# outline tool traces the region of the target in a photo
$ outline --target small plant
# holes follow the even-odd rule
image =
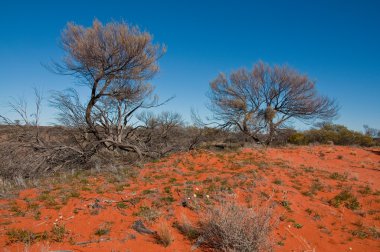
[[[65,205],[66,204],[67,204],[69,199],[72,198],[78,198],[80,197],[80,193],[76,190],[71,190],[67,192],[63,192],[65,193],[61,196],[61,203]]]
[[[88,185],[89,183],[88,179],[86,178],[82,178],[81,180],[80,178],[80,183],[85,184],[83,185]]]
[[[282,185],[283,184],[282,180],[278,179],[277,179],[272,182],[277,185]]]
[[[253,198],[251,194],[247,194],[244,198],[245,202],[247,206],[247,207],[251,208],[252,206],[252,204]]]
[[[95,235],[100,237],[106,235],[108,235],[110,233],[113,222],[105,222],[103,223],[96,229],[94,233]]]
[[[177,179],[173,177],[169,179],[169,183],[173,183],[177,181]]]
[[[257,165],[259,169],[265,169],[269,168],[269,167],[268,163],[261,161],[261,162],[257,164],[259,165]]]
[[[90,211],[90,215],[98,215],[100,211],[99,212],[99,208],[91,208]]]
[[[41,218],[41,212],[38,210],[34,212],[33,216],[35,220],[40,220]]]
[[[115,186],[115,190],[116,192],[120,192],[124,190],[124,184],[118,184],[116,185]]]
[[[361,239],[369,238],[368,237],[369,235],[368,234],[365,230],[361,229],[358,229],[351,232],[352,235]]]
[[[223,179],[220,183],[220,191],[225,192],[225,191],[229,193],[233,193],[233,191],[230,184],[229,183],[227,179]]]
[[[142,192],[143,195],[147,195],[152,194],[158,192],[156,190],[148,189],[144,190]]]
[[[307,173],[314,173],[315,169],[311,167],[307,167],[302,169]]]
[[[356,197],[352,198],[351,198],[346,202],[345,203],[346,208],[353,210],[361,209],[360,208],[360,204],[357,199]]]
[[[110,230],[109,228],[100,228],[95,231],[95,235],[100,236],[106,235],[109,234]]]
[[[8,231],[7,230],[6,234],[8,237],[10,243],[21,242],[21,243],[30,244],[34,243],[36,239],[36,235],[32,231],[20,229],[13,229]]]
[[[39,204],[35,202],[33,202],[29,199],[25,199],[25,200],[27,204],[27,210],[30,211],[37,211],[39,207]]]
[[[168,196],[166,197],[162,197],[160,200],[168,204],[169,203],[171,203],[175,201],[175,200],[172,196]]]
[[[265,200],[270,198],[270,195],[264,191],[261,191],[260,193],[260,197],[264,199],[265,199]]]
[[[30,245],[37,241],[42,240],[47,240],[48,238],[48,234],[47,232],[35,233],[29,230],[23,229],[11,229],[6,232],[7,237],[8,235],[9,243],[14,243],[19,242]]]
[[[58,209],[58,204],[55,199],[56,198],[48,193],[50,192],[42,192],[42,193],[37,199],[40,201],[44,202],[45,207],[50,208]]]
[[[123,202],[118,202],[116,205],[116,207],[120,209],[124,209],[128,208],[127,204],[126,204]]]
[[[337,195],[332,199],[329,201],[330,205],[334,206],[335,207],[339,207],[343,202],[345,206],[345,207],[349,209],[354,210],[360,209],[360,204],[355,196],[353,195],[348,191],[343,191]]]
[[[369,234],[375,239],[377,240],[380,239],[380,232],[378,228],[374,226],[373,227],[369,227],[368,230]]]
[[[128,200],[128,202],[129,202],[133,205],[135,206],[137,204],[143,199],[139,197],[135,197]]]
[[[321,218],[321,216],[319,214],[315,212],[313,216],[313,220],[320,220]]]
[[[133,213],[133,215],[138,216],[146,220],[147,221],[152,222],[156,220],[159,216],[159,212],[157,210],[147,206],[140,206],[139,212]]]
[[[187,217],[183,215],[182,217],[182,221],[181,223],[177,222],[175,222],[174,221],[173,226],[178,229],[180,233],[187,237],[190,241],[196,240],[200,235],[200,231],[192,225],[192,224],[188,219]]]
[[[357,229],[352,231],[351,233],[352,235],[361,239],[365,239],[366,238],[371,237],[376,240],[380,238],[380,233],[379,229],[375,226],[369,227],[365,227],[361,221],[357,221],[359,222],[353,223],[356,227],[357,225]]]
[[[54,225],[50,233],[51,233],[50,239],[56,242],[62,242],[64,238],[65,233],[66,235],[66,230],[64,225]]]
[[[284,200],[279,203],[286,209],[286,210],[290,212],[291,210],[290,205],[292,204],[288,201]]]
[[[156,233],[156,235],[155,237],[158,243],[163,245],[164,247],[168,247],[173,241],[173,236],[167,223],[165,222],[161,222]]]
[[[69,197],[74,198],[79,198],[80,196],[80,195],[79,191],[75,190],[71,190],[69,193]]]
[[[15,202],[11,204],[10,209],[11,212],[14,213],[15,216],[25,216],[26,213],[18,206],[16,202]]]
[[[344,181],[347,179],[347,175],[345,174],[343,174],[343,175],[337,172],[335,172],[333,173],[329,176],[331,179],[337,180]]]
[[[203,239],[203,246],[220,251],[270,251],[272,247],[272,244],[269,238],[271,231],[271,225],[270,221],[271,217],[271,209],[269,208],[261,209],[257,211],[231,203],[223,203],[222,205],[216,206],[209,209],[201,219],[200,226],[200,234]]]
[[[287,217],[285,217],[287,216],[283,214],[279,216],[279,220],[281,221],[285,221]]]
[[[99,194],[104,194],[104,187],[102,186],[98,186],[95,190],[96,193]]]
[[[166,186],[165,188],[164,186],[164,192],[169,194],[170,192],[171,194],[171,187],[170,186]]]
[[[317,193],[315,192],[322,191],[324,187],[322,183],[317,179],[313,181],[310,187],[310,191],[313,195]]]
[[[303,226],[303,225],[298,223],[294,223],[294,225],[293,226],[298,229],[302,228]]]
[[[359,190],[357,191],[360,193],[364,195],[367,195],[372,194],[372,190],[370,186],[369,185],[365,185],[367,186],[363,187]]]

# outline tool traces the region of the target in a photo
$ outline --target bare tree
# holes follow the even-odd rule
[[[35,119],[34,120],[32,124],[36,127],[36,139],[39,143],[40,141],[40,121],[41,109],[43,98],[43,96],[42,91],[41,91],[36,88],[34,88],[35,102],[35,114],[34,112],[31,116]]]
[[[58,120],[66,125],[86,126],[87,132],[93,134],[97,141],[109,149],[120,149],[137,153],[143,155],[139,147],[131,142],[128,134],[131,124],[132,117],[138,110],[147,109],[161,105],[153,94],[154,89],[147,81],[153,77],[158,71],[157,60],[165,53],[165,48],[159,45],[153,44],[151,35],[125,23],[110,23],[103,25],[96,19],[92,26],[87,28],[72,23],[68,24],[62,35],[62,45],[66,55],[63,64],[54,64],[54,70],[61,74],[72,75],[90,88],[90,98],[86,104],[82,106],[76,92],[72,90],[55,93],[51,102],[60,112]]]
[[[29,118],[28,109],[28,105],[26,100],[25,97],[20,97],[16,98],[12,97],[12,101],[9,102],[8,105],[11,108],[12,112],[13,112],[19,116],[21,122],[25,125],[30,125],[31,123]]]
[[[303,75],[286,66],[276,66],[272,67],[267,64],[262,62],[258,62],[251,71],[243,69],[231,73],[229,77],[222,73],[214,80],[210,84],[210,91],[209,96],[211,103],[209,108],[213,113],[212,122],[216,123],[218,127],[228,129],[238,129],[255,141],[261,143],[270,144],[276,136],[280,129],[286,127],[285,123],[290,119],[297,119],[305,121],[317,119],[331,119],[337,115],[338,107],[335,101],[318,94],[315,87],[315,82],[310,80],[306,75]]]
[[[51,97],[49,101],[50,105],[55,108],[59,111],[56,118],[59,124],[64,125],[67,127],[80,129],[85,130],[87,126],[85,118],[85,112],[86,110],[85,105],[83,105],[80,99],[78,92],[74,89],[71,88],[64,91],[53,91]]]
[[[365,134],[366,135],[374,138],[379,137],[380,137],[380,130],[375,128],[373,128],[367,125],[363,125],[364,130]]]
[[[139,130],[134,134],[139,140],[141,149],[152,154],[156,159],[171,152],[181,150],[186,145],[185,134],[183,134],[184,124],[181,115],[177,113],[164,111],[157,115],[152,114],[154,113],[146,112],[140,113],[137,117],[140,122],[141,122],[140,126],[130,130],[131,134],[135,130]]]
[[[35,87],[33,88],[34,94],[34,104],[35,102],[34,112],[30,114],[28,104],[26,98],[21,96],[17,98],[12,97],[12,101],[8,102],[8,106],[11,110],[11,111],[17,115],[17,119],[13,120],[8,117],[4,115],[0,115],[0,123],[8,125],[19,126],[35,126],[36,131],[35,135],[35,139],[39,142],[40,140],[39,136],[40,130],[40,118],[42,106],[43,96],[42,92]]]

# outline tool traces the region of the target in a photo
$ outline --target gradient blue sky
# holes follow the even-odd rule
[[[52,74],[41,65],[55,60],[59,61],[63,54],[59,46],[60,33],[69,20],[89,27],[95,17],[103,22],[124,20],[152,33],[156,42],[167,44],[168,51],[160,61],[161,71],[153,81],[160,97],[165,98],[175,95],[177,97],[162,109],[180,112],[188,120],[191,108],[198,110],[201,115],[206,115],[205,106],[209,81],[216,77],[219,72],[229,72],[243,66],[249,68],[260,59],[272,64],[281,64],[286,63],[317,81],[317,86],[321,93],[326,94],[337,99],[341,106],[340,117],[336,122],[360,131],[364,123],[380,129],[380,1],[298,1],[294,0],[272,1],[138,1],[66,1],[2,1],[0,7],[0,113],[6,113],[10,110],[5,106],[11,96],[21,96],[30,97],[33,85],[42,89],[47,97],[50,90],[60,90],[74,86],[75,80],[67,77]],[[54,110],[46,107],[43,112],[44,123],[54,122]]]

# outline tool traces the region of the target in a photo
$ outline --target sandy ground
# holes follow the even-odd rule
[[[178,154],[132,169],[126,168],[123,173],[98,175],[75,174],[59,180],[51,179],[42,182],[38,187],[20,191],[17,197],[0,199],[0,245],[1,251],[47,251],[56,250],[89,251],[190,251],[193,244],[174,227],[172,223],[181,222],[185,218],[196,224],[202,208],[218,203],[221,199],[235,201],[240,204],[255,208],[269,206],[274,208],[272,238],[275,251],[380,251],[380,150],[333,146],[308,146],[304,147],[270,148],[265,150],[245,149],[235,152],[220,152],[200,151]],[[169,226],[173,241],[169,246],[165,247],[157,242],[154,235],[140,234],[131,228],[135,220],[142,220],[149,229],[158,231],[160,223],[165,223]],[[201,251],[200,247],[193,251]],[[183,206],[185,200],[188,204]]]

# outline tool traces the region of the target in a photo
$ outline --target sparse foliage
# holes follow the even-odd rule
[[[90,97],[86,105],[82,106],[75,91],[70,90],[65,93],[56,92],[51,103],[61,111],[59,121],[68,125],[82,126],[85,122],[87,132],[92,134],[98,143],[111,150],[118,149],[137,153],[141,158],[144,154],[136,143],[132,141],[133,137],[130,133],[132,116],[139,110],[159,106],[158,98],[152,94],[154,89],[147,81],[153,77],[158,71],[157,60],[164,53],[165,48],[159,45],[153,44],[151,35],[125,23],[118,23],[114,22],[104,25],[95,19],[92,26],[87,28],[70,22],[62,34],[62,45],[66,55],[62,64],[55,64],[54,69],[57,73],[72,75],[90,88]]]
[[[211,208],[204,218],[201,219],[200,229],[200,233],[203,240],[203,245],[207,247],[215,249],[219,251],[240,251],[244,252],[263,251],[269,251],[271,247],[270,237],[271,225],[270,221],[271,217],[271,209],[267,208],[256,211],[245,207],[230,203],[225,203],[225,204]]]
[[[286,126],[285,123],[291,119],[296,119],[306,121],[317,119],[330,119],[336,116],[338,108],[335,101],[318,94],[315,87],[315,82],[311,80],[307,77],[286,66],[276,66],[272,67],[262,62],[255,64],[251,72],[243,69],[231,73],[229,77],[222,73],[214,80],[210,84],[210,91],[209,96],[211,103],[209,108],[213,113],[212,121],[222,128],[235,129],[239,130],[248,136],[256,142],[270,144],[275,138],[278,132]]]

